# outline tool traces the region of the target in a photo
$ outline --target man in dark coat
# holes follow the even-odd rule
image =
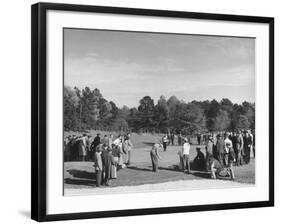
[[[101,144],[100,134],[98,133],[96,137],[95,136],[94,140],[91,145],[90,149],[92,156],[92,160],[95,161],[95,157],[96,147],[100,144]]]
[[[216,148],[217,152],[217,158],[218,156],[217,160],[222,164],[220,165],[223,165],[223,161],[225,150],[225,142],[221,135],[220,134],[216,137],[218,137],[217,142]]]
[[[102,157],[103,168],[102,172],[103,172],[102,178],[103,176],[103,184],[108,185],[109,185],[111,176],[111,167],[113,159],[112,152],[110,147],[104,144],[103,145],[103,149],[101,157]]]
[[[244,138],[244,160],[247,165],[250,161],[251,145],[252,147],[253,141],[252,137],[247,131]]]
[[[236,144],[234,144],[236,151],[237,149],[236,158],[236,162],[237,166],[243,165],[243,161],[242,157],[243,153],[244,143],[243,137],[241,131],[239,130],[234,143]]]

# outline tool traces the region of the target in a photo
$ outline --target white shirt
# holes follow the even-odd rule
[[[118,138],[114,140],[113,143],[115,145],[119,145],[121,141],[120,138]]]
[[[190,148],[190,144],[186,142],[186,143],[183,144],[182,153],[184,155],[189,155]]]
[[[229,138],[226,138],[225,141],[225,148],[227,153],[229,153],[230,148],[232,148],[233,147],[232,142]]]
[[[118,138],[114,140],[113,143],[115,145],[121,148],[122,148],[122,143],[120,138]]]

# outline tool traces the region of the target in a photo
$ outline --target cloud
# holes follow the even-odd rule
[[[157,98],[162,94],[167,95],[178,92],[177,98],[194,99],[200,96],[205,99],[212,97],[220,97],[224,94],[230,98],[247,100],[254,98],[255,69],[255,39],[185,35],[174,35],[108,31],[68,31],[65,35],[65,72],[64,76],[65,85],[83,87],[99,88],[105,97],[114,100],[119,105],[126,104],[130,106],[138,104],[139,98],[147,94]]]

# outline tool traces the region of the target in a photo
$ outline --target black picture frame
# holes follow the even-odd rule
[[[274,18],[268,17],[264,17],[217,14],[158,10],[131,8],[108,7],[83,5],[44,3],[32,4],[31,19],[31,24],[32,28],[31,33],[32,38],[31,59],[32,87],[31,91],[32,99],[31,117],[32,123],[32,138],[31,173],[32,177],[31,188],[31,218],[38,221],[47,221],[109,217],[142,215],[168,213],[173,213],[213,210],[263,207],[274,206]],[[47,108],[46,101],[46,14],[48,10],[61,10],[66,11],[104,13],[131,15],[178,18],[185,18],[241,22],[248,22],[269,24],[269,115],[269,196],[269,200],[265,201],[205,205],[153,208],[145,209],[119,210],[111,211],[93,212],[62,214],[54,214],[50,215],[46,214],[46,139],[46,126],[47,128],[46,111]]]

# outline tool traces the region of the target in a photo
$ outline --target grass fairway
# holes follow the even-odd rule
[[[185,174],[177,169],[179,162],[179,158],[177,152],[182,148],[179,146],[169,146],[167,151],[160,154],[162,159],[160,162],[159,172],[156,173],[152,172],[150,156],[149,152],[153,143],[159,141],[160,137],[159,135],[145,135],[132,134],[132,141],[134,145],[132,156],[131,165],[124,169],[118,170],[118,177],[116,180],[112,180],[111,187],[122,186],[131,186],[136,185],[160,183],[180,180],[209,179],[209,175],[207,173],[193,170],[190,175]],[[95,187],[95,174],[92,162],[65,162],[64,167],[64,181],[66,189],[81,188],[91,188]],[[234,167],[234,171],[236,177],[235,181],[242,183],[255,184],[255,162],[253,158],[250,164],[239,167]],[[190,155],[192,161],[196,155],[196,148],[199,145],[192,145]],[[200,146],[204,152],[204,146]]]

